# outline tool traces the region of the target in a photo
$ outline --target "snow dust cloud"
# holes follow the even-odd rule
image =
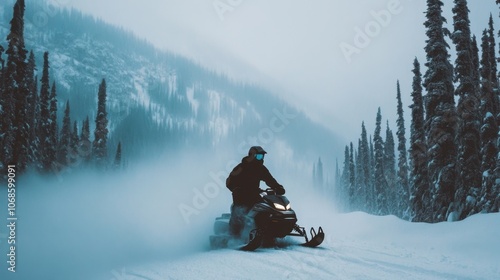
[[[223,151],[179,152],[132,165],[126,171],[108,172],[67,172],[51,179],[29,174],[20,178],[17,183],[18,215],[17,243],[18,253],[17,271],[12,279],[90,279],[98,275],[106,279],[113,279],[113,273],[128,265],[138,265],[158,260],[178,259],[193,253],[209,250],[208,236],[212,233],[214,219],[222,213],[227,213],[232,202],[230,193],[225,187],[225,180],[231,169],[246,155],[236,150],[227,149]],[[278,181],[285,186],[289,198],[302,226],[319,226],[322,217],[332,211],[326,199],[322,199],[311,191],[310,172],[298,173],[281,164],[277,147],[271,144],[266,165]],[[6,216],[5,209],[0,209],[2,216]],[[2,189],[2,196],[6,197],[6,190]],[[260,188],[266,188],[263,182]]]

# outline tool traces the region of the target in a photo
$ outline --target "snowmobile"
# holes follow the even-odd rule
[[[264,243],[268,244],[278,238],[283,238],[287,236],[296,236],[305,238],[305,242],[301,245],[309,247],[316,247],[322,243],[324,239],[324,232],[320,226],[317,231],[311,228],[309,238],[305,228],[298,225],[295,211],[291,208],[289,200],[284,195],[278,195],[271,189],[266,189],[261,192],[262,201],[254,205],[245,217],[245,225],[242,234],[244,244],[246,240],[246,245],[240,247],[241,250],[252,251],[260,247]],[[229,233],[229,222],[231,214],[225,213],[216,218],[214,225],[214,234],[209,237],[211,249],[231,247],[231,244],[237,243],[241,243],[241,240],[235,240]]]

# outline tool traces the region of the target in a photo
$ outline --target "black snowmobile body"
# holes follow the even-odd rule
[[[311,247],[315,247],[321,244],[324,239],[324,233],[320,226],[317,232],[311,228],[310,235],[310,240],[304,228],[297,225],[297,219],[295,211],[291,208],[289,200],[285,196],[275,194],[273,190],[269,189],[261,194],[264,199],[260,202],[255,204],[247,214],[245,227],[242,234],[243,243],[248,243],[240,249],[251,251],[256,249],[261,246],[263,241],[266,242],[272,241],[276,238],[282,238],[288,236],[297,236],[304,237],[306,242],[301,245]],[[226,213],[217,218],[214,225],[214,235],[210,235],[210,244],[212,248],[218,248],[231,247],[230,243],[236,241],[229,234],[229,221],[231,214]]]

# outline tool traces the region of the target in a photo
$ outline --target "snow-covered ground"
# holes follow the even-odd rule
[[[0,279],[24,280],[39,279],[62,280],[211,279],[500,279],[500,214],[479,214],[460,222],[432,224],[409,223],[392,216],[380,217],[359,212],[344,214],[336,214],[330,198],[316,195],[307,184],[309,177],[300,182],[291,174],[285,179],[275,165],[276,159],[268,158],[268,167],[287,190],[287,195],[298,216],[299,224],[305,228],[323,226],[327,240],[317,249],[308,248],[292,245],[261,249],[251,252],[225,249],[210,251],[208,241],[215,217],[228,210],[231,200],[229,191],[221,185],[233,165],[230,160],[235,154],[226,155],[219,153],[217,158],[196,153],[191,156],[177,157],[169,153],[170,161],[152,162],[118,174],[67,172],[53,179],[46,179],[35,176],[26,176],[16,182],[17,222],[17,254],[16,273],[7,272],[6,203],[0,204],[0,216],[4,222],[0,227],[0,251],[3,260],[0,265]],[[182,204],[194,211],[187,216],[180,211]],[[7,197],[6,188],[0,188],[0,200]],[[303,241],[291,237],[286,244]]]
[[[500,214],[476,215],[462,222],[436,224],[410,223],[400,220],[393,216],[379,217],[359,212],[346,214],[336,214],[326,221],[324,226],[327,236],[325,243],[319,248],[314,249],[297,246],[290,246],[260,249],[254,252],[245,252],[228,249],[198,252],[170,261],[158,261],[145,265],[121,268],[111,272],[115,280],[128,279],[132,280],[151,279],[499,279],[500,275]]]

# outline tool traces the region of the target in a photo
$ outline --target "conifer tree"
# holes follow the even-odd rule
[[[401,97],[401,93],[399,81],[397,81],[397,123],[398,131],[397,129],[398,147],[398,159],[397,180],[396,184],[397,200],[396,199],[397,207],[397,216],[398,216],[406,220],[410,218],[408,213],[409,205],[409,191],[408,170],[408,166],[405,130],[405,124],[403,107]]]
[[[481,184],[480,157],[480,127],[481,118],[478,110],[480,103],[475,86],[474,77],[473,58],[470,31],[469,11],[466,0],[455,0],[455,5],[453,9],[454,17],[454,32],[451,36],[456,47],[457,55],[455,63],[455,74],[454,81],[458,83],[455,93],[459,98],[457,109],[457,113],[459,122],[457,134],[458,146],[457,171],[459,175],[457,181],[452,210],[456,213],[458,219],[463,219],[467,217],[474,206],[466,201],[467,196],[474,196],[473,189],[479,189]]]
[[[319,188],[317,189],[322,189],[323,187],[324,182],[323,173],[323,165],[321,159],[322,158],[318,158],[318,161],[316,167],[316,172],[315,176],[316,180],[316,186]]]
[[[362,181],[364,180],[363,177],[361,158],[362,151],[361,150],[361,139],[358,139],[358,147],[355,151],[355,172],[356,176],[355,181],[356,179],[355,188],[355,200],[356,210],[363,210],[363,203],[364,189]]]
[[[316,168],[316,164],[317,163],[313,162],[313,169],[312,173],[313,181],[313,185],[316,189],[317,185],[317,177]]]
[[[491,66],[491,81],[493,90],[496,94],[498,96],[499,85],[498,78],[497,61],[495,47],[496,49],[496,42],[495,37],[493,17],[492,16],[490,12],[489,25],[488,31],[489,45],[489,57],[491,60],[490,64]],[[499,106],[498,102],[499,102],[497,99],[497,106]]]
[[[29,165],[37,161],[37,157],[38,141],[36,133],[37,120],[38,120],[37,114],[38,108],[37,83],[37,79],[35,76],[36,66],[35,57],[33,51],[31,51],[29,57],[27,67],[27,75],[26,79],[28,88],[28,95],[26,99],[27,104],[26,109],[26,124],[28,128],[28,137],[27,141],[28,145],[28,158],[27,163]]]
[[[385,176],[384,164],[385,162],[384,142],[381,136],[381,111],[379,107],[376,119],[376,127],[374,135],[374,158],[375,162],[374,179],[374,186],[375,208],[375,214],[380,215],[387,215],[388,211],[386,191],[388,186]]]
[[[45,51],[44,56],[44,61],[41,80],[40,97],[39,108],[40,112],[40,116],[38,121],[37,132],[38,137],[40,142],[39,145],[39,160],[40,164],[39,169],[42,171],[46,172],[50,170],[51,163],[49,157],[50,150],[49,146],[51,145],[50,140],[50,126],[51,122],[50,113],[50,95],[49,72],[49,58],[48,60],[49,53]]]
[[[58,161],[61,165],[65,167],[69,165],[70,160],[69,159],[69,154],[71,139],[71,128],[70,109],[70,105],[68,100],[66,106],[64,113],[62,129],[61,128],[59,143],[58,157]]]
[[[424,77],[424,85],[427,91],[426,100],[426,127],[429,162],[429,176],[432,187],[432,202],[434,216],[432,221],[437,222],[446,220],[449,207],[453,200],[455,192],[457,148],[455,143],[457,118],[454,101],[453,68],[449,61],[448,46],[444,36],[450,32],[442,26],[446,19],[442,16],[442,8],[443,3],[439,0],[427,0],[428,8],[426,14],[427,19],[424,25],[427,29],[426,33],[428,37],[425,48],[427,56],[427,70]]]
[[[412,115],[409,156],[410,158],[410,194],[411,220],[417,222],[432,222],[431,197],[431,187],[429,182],[427,164],[428,166],[427,148],[427,144],[424,127],[424,109],[422,91],[422,76],[420,70],[420,64],[415,57],[413,71],[414,75],[412,88],[412,98],[413,104],[411,105]]]
[[[115,169],[119,169],[121,166],[122,150],[121,146],[121,142],[119,142],[117,148],[117,150],[115,156],[114,163],[114,167]]]
[[[371,187],[370,172],[371,167],[370,164],[370,153],[367,134],[366,128],[364,122],[362,122],[362,129],[360,145],[359,147],[360,159],[358,164],[360,165],[360,171],[359,175],[361,178],[361,185],[362,189],[360,194],[360,201],[362,205],[362,209],[365,211],[371,211],[368,208],[368,194]]]
[[[78,144],[78,156],[82,159],[84,163],[88,164],[90,162],[91,158],[91,150],[92,152],[91,146],[92,144],[90,140],[90,129],[89,118],[87,115],[87,117],[83,122],[82,126],[82,130],[79,143]]]
[[[10,32],[7,37],[8,45],[6,53],[8,57],[3,76],[3,88],[2,104],[3,111],[1,116],[3,125],[0,131],[0,135],[2,135],[2,157],[3,165],[16,164],[17,172],[23,172],[27,164],[29,147],[28,138],[28,128],[26,124],[26,115],[27,97],[29,88],[26,83],[27,63],[26,64],[27,52],[24,41],[24,18],[25,4],[24,0],[17,0],[14,6],[13,17],[10,23],[11,27]]]
[[[396,190],[396,171],[395,167],[396,163],[395,158],[395,145],[393,133],[389,126],[389,122],[387,120],[386,133],[386,139],[384,147],[384,168],[385,176],[387,184],[387,189],[385,190],[387,203],[388,213],[397,215],[396,207],[397,209]]]
[[[479,201],[475,211],[478,212],[482,211],[487,212],[491,212],[494,204],[495,197],[493,189],[495,185],[495,181],[496,177],[495,170],[498,164],[497,160],[498,148],[497,144],[498,132],[498,124],[495,116],[498,113],[495,100],[496,96],[493,90],[493,83],[491,82],[492,72],[490,53],[490,43],[488,31],[484,30],[481,43],[482,52],[480,73],[481,77],[481,110],[483,117],[483,125],[481,128],[481,145],[482,161],[481,165],[482,175],[483,173],[481,191],[479,195]]]
[[[473,35],[471,43],[471,47],[472,67],[472,75],[474,86],[476,90],[478,96],[481,97],[480,90],[480,74],[479,67],[480,69],[479,58],[479,51],[477,42],[476,37],[477,36]]]
[[[0,47],[0,74],[3,75],[4,66],[5,66],[5,60],[3,59],[3,55],[5,51],[5,49],[1,44]],[[3,88],[3,84],[2,82],[2,86]],[[2,80],[3,78],[3,77],[2,75]]]
[[[351,141],[350,145],[349,162],[349,180],[348,193],[350,209],[352,212],[355,207],[356,207],[355,202],[355,179],[356,175],[355,172],[354,151],[353,144]]]
[[[98,97],[98,105],[96,119],[95,121],[96,125],[94,133],[94,139],[92,148],[93,150],[93,156],[97,167],[103,168],[106,164],[107,158],[107,146],[108,124],[106,108],[106,82],[104,78],[99,86]]]
[[[350,175],[350,170],[349,166],[350,162],[350,153],[349,148],[346,144],[344,155],[344,161],[342,177],[341,192],[341,199],[343,203],[343,207],[345,211],[348,211],[350,207],[350,202],[348,192],[349,181]]]
[[[47,147],[48,151],[47,155],[47,159],[49,171],[55,172],[59,170],[59,166],[57,163],[58,134],[57,113],[57,93],[56,86],[55,82],[53,82],[49,99],[49,132],[48,137],[49,141]]]
[[[336,202],[336,205],[341,205],[341,201],[340,190],[342,182],[341,175],[340,166],[339,168],[338,158],[336,158],[336,163],[335,178],[334,193],[333,191],[334,198]]]
[[[484,117],[488,112],[489,112],[495,116],[500,112],[500,108],[498,106],[498,102],[494,102],[497,98],[497,97],[494,91],[494,85],[491,79],[493,69],[492,65],[492,61],[489,50],[490,48],[489,43],[490,45],[489,32],[485,29],[482,36],[481,42],[481,49],[482,51],[480,63],[480,82],[481,90],[480,88],[481,104],[481,112]]]
[[[3,58],[3,54],[5,50],[1,44],[0,46],[0,144],[3,148],[4,142],[5,134],[4,132],[8,126],[6,122],[6,113],[4,110],[7,101],[6,96],[4,92],[4,88],[5,66],[5,61]],[[2,148],[0,148],[0,171],[4,170],[4,164],[5,150]]]
[[[370,213],[375,213],[376,211],[375,184],[375,171],[374,173],[375,167],[374,147],[373,144],[372,137],[370,134],[369,139],[369,186],[366,192],[367,200],[367,208]]]
[[[75,120],[73,124],[73,129],[71,134],[71,138],[69,150],[69,156],[70,164],[72,164],[77,161],[79,160],[78,155],[78,149],[79,139],[80,141],[78,134],[77,122]]]

